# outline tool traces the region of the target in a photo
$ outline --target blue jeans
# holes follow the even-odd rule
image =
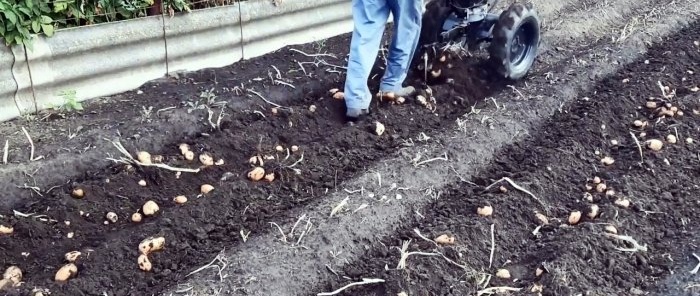
[[[346,107],[354,109],[368,109],[372,98],[367,84],[371,70],[376,60],[384,31],[390,12],[393,16],[394,27],[392,41],[387,58],[387,68],[381,80],[380,91],[387,92],[398,91],[406,78],[408,68],[417,46],[421,25],[423,0],[352,0],[352,11],[354,23],[354,29],[351,41],[347,74],[344,90]]]

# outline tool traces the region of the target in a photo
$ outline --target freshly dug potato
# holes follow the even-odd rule
[[[178,195],[180,196],[177,196],[173,199],[175,203],[179,204],[183,204],[187,202],[187,197],[183,195]]]
[[[316,111],[317,107],[314,105],[310,105],[309,107],[309,111],[313,113],[314,112]]]
[[[272,172],[270,173],[265,175],[264,178],[267,182],[273,182],[275,180],[275,176],[274,172]]]
[[[248,162],[252,165],[260,166],[264,166],[263,158],[258,155],[250,158]]]
[[[663,142],[660,140],[656,139],[652,139],[645,142],[648,148],[654,151],[658,151],[662,149],[663,147]]]
[[[271,113],[274,115],[278,114],[278,109],[276,107],[272,107],[274,108],[271,108]]]
[[[601,162],[605,165],[611,165],[615,162],[613,158],[608,156],[603,158],[602,157]]]
[[[507,187],[503,186],[500,186],[499,189],[499,191],[503,193],[507,193],[508,191]]]
[[[404,97],[398,97],[395,102],[400,105],[400,104],[404,104],[406,100]]]
[[[340,91],[338,88],[333,88],[329,90],[329,94],[333,95],[334,94]]]
[[[614,203],[619,206],[624,208],[628,208],[629,207],[631,202],[627,199],[617,199]]]
[[[194,152],[190,151],[186,151],[184,154],[185,159],[189,161],[190,161],[194,160],[194,156],[195,156]]]
[[[79,257],[81,254],[81,252],[77,251],[72,251],[65,254],[65,260],[71,263],[75,262]]]
[[[159,207],[154,201],[150,200],[143,205],[142,210],[143,214],[147,216],[151,216],[155,214],[155,213],[159,211]]]
[[[206,194],[214,190],[214,187],[212,185],[208,184],[203,184],[202,186],[201,184],[200,191],[201,193]]]
[[[606,225],[608,226],[604,226],[606,227],[604,228],[606,232],[614,234],[617,234],[618,232],[616,227],[612,225]]]
[[[132,222],[138,223],[142,221],[142,215],[139,213],[136,213],[132,214],[131,218]]]
[[[417,98],[416,99],[419,104],[423,106],[427,106],[428,104],[428,102],[425,96],[419,95],[415,97]]]
[[[159,251],[163,249],[165,244],[165,238],[163,237],[149,237],[141,241],[138,247],[141,254],[148,255],[149,253]]]
[[[669,134],[666,138],[667,142],[671,143],[669,144],[673,144],[677,143],[677,139],[675,135],[671,134]]]
[[[13,233],[13,227],[10,226],[0,225],[0,235],[9,235]]]
[[[138,257],[137,261],[140,269],[147,272],[152,270],[152,264],[147,256],[143,254],[142,254]]]
[[[78,271],[77,266],[73,263],[68,263],[60,268],[57,272],[55,276],[55,281],[62,282],[64,282],[72,278],[76,275]]]
[[[265,177],[265,172],[264,168],[260,167],[255,167],[254,169],[248,172],[247,176],[250,180],[254,181],[258,181]]]
[[[686,139],[686,143],[688,144],[692,144],[694,140],[690,137],[689,137],[687,138]]]
[[[455,237],[453,236],[449,236],[445,234],[438,236],[435,240],[436,243],[444,245],[453,245],[455,242]]]
[[[496,273],[496,277],[504,279],[509,279],[511,276],[510,272],[506,269],[499,269]]]
[[[144,180],[140,180],[138,183],[140,186],[145,187],[147,184],[148,183]]]
[[[596,176],[593,179],[593,183],[596,184],[600,184],[602,181],[600,177]]]
[[[201,163],[205,166],[210,166],[214,165],[214,160],[212,156],[208,153],[203,153],[199,155],[199,159]]]
[[[83,189],[81,188],[75,188],[74,190],[73,188],[72,195],[73,197],[79,199],[83,198],[85,195],[85,193]]]
[[[599,214],[599,210],[600,210],[598,205],[594,204],[590,206],[590,210],[588,214],[588,216],[590,219],[594,219]]]
[[[116,213],[112,212],[108,212],[105,217],[108,221],[112,223],[116,223],[118,220],[118,215]]]
[[[493,210],[492,206],[488,205],[486,206],[477,208],[477,214],[481,216],[490,216],[493,214]]]
[[[293,152],[297,152],[299,149],[300,148],[296,145],[292,145],[294,146],[291,146],[291,151]]]
[[[377,121],[376,120],[374,130],[377,135],[380,136],[385,132],[385,126],[381,123]]]
[[[545,224],[543,225],[549,224],[549,222],[548,217],[538,212],[535,215],[537,219],[542,223],[540,224]]]
[[[596,187],[596,191],[600,193],[604,192],[607,188],[607,185],[604,183],[599,183]]]
[[[646,103],[646,107],[650,109],[654,109],[657,108],[657,102],[653,101],[647,101]]]
[[[224,165],[224,160],[222,159],[220,159],[216,161],[215,164],[215,165],[219,166]]]
[[[581,211],[574,211],[570,213],[568,220],[569,224],[573,224],[572,225],[579,223],[582,215]]]
[[[633,123],[634,126],[639,128],[644,126],[644,122],[640,120],[635,120]]]
[[[137,158],[139,162],[143,164],[148,165],[152,164],[152,159],[151,154],[145,151],[139,151],[137,154]]]
[[[8,280],[14,284],[21,282],[23,276],[22,272],[19,267],[15,266],[11,266],[6,269],[6,270],[3,275],[3,279],[4,279]]]
[[[185,143],[181,143],[179,146],[179,149],[182,155],[184,155],[187,151],[191,151],[190,147],[189,145]]]

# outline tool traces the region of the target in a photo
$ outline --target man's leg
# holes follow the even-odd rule
[[[413,87],[401,88],[405,79],[419,40],[422,18],[422,9],[423,1],[417,0],[388,0],[394,19],[394,30],[392,38],[392,42],[387,59],[387,68],[382,80],[380,87],[380,91],[384,93],[393,93],[399,96],[404,96],[409,95],[413,91]]]
[[[347,110],[346,114],[348,117],[355,118],[362,114],[364,109],[368,109],[371,101],[372,95],[369,90],[367,82],[372,68],[376,60],[381,40],[390,11],[387,0],[353,0],[353,11],[354,29],[351,41],[347,74],[344,90]]]

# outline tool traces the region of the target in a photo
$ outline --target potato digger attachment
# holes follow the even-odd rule
[[[482,45],[488,43],[487,49],[489,70],[493,70],[497,75],[506,79],[517,80],[526,76],[533,64],[536,58],[540,41],[540,20],[535,10],[531,4],[514,3],[498,14],[492,12],[497,4],[498,0],[427,0],[422,21],[423,23],[419,43],[413,58],[412,69],[416,69],[427,74],[431,70],[436,68],[436,63],[445,62],[445,52],[452,52],[456,49],[469,52],[475,49],[483,49]]]

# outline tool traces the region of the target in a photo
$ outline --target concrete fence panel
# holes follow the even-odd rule
[[[77,101],[115,94],[136,88],[148,81],[162,77],[166,74],[166,57],[162,15],[138,19],[60,30],[51,38],[35,38],[34,49],[27,52],[37,106],[40,109],[61,105],[65,102],[65,97],[60,94],[65,91],[75,91]]]
[[[17,89],[17,84],[13,75],[12,70],[15,60],[14,55],[10,48],[3,44],[0,50],[0,121],[4,121],[19,116],[19,111],[16,105],[14,97]],[[1,38],[0,41],[5,42]]]
[[[167,63],[169,72],[188,71],[193,71],[205,68],[214,68],[230,65],[242,59],[241,33],[239,4],[193,11],[189,13],[181,14],[175,17],[166,17],[164,23],[167,48]]]
[[[351,8],[351,0],[323,0],[307,1],[303,0],[291,1],[284,1],[278,6],[274,6],[273,1],[263,0],[252,0],[240,3],[243,34],[243,53],[245,60],[269,53],[288,45],[303,44],[328,38],[352,31],[353,27]]]

